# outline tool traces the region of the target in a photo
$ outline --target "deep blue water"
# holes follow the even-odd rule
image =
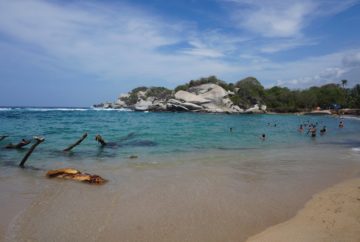
[[[87,159],[96,160],[119,159],[133,155],[148,157],[156,155],[167,155],[197,152],[197,153],[220,150],[263,149],[281,148],[301,146],[329,144],[359,147],[360,121],[356,119],[345,119],[345,128],[338,129],[339,118],[327,116],[268,115],[237,115],[215,114],[181,113],[150,113],[109,110],[77,109],[15,108],[0,108],[0,135],[10,135],[6,139],[0,142],[0,163],[18,162],[25,153],[29,146],[21,150],[10,150],[2,148],[9,143],[17,143],[23,138],[29,139],[33,136],[43,136],[47,140],[36,149],[32,158],[44,160],[69,159]],[[326,124],[328,132],[323,136],[318,135],[314,140],[305,133],[297,132],[299,124],[304,122],[318,123],[318,130]],[[62,150],[77,140],[84,132],[88,132],[88,138],[71,153],[65,155]],[[103,148],[94,140],[95,134],[101,134],[106,141],[116,143],[116,146]],[[265,133],[267,137],[266,142],[260,139],[261,133]],[[231,133],[229,127],[233,128]]]

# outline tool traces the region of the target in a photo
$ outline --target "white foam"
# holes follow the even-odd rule
[[[11,111],[13,109],[9,108],[0,108],[0,111]]]
[[[360,147],[354,147],[353,146],[352,151],[359,152],[360,152]]]
[[[86,111],[89,109],[81,108],[19,108],[18,110],[35,111],[47,112],[50,111]]]
[[[125,112],[129,112],[133,111],[133,110],[125,108],[113,109],[115,108],[91,108],[91,110],[100,111],[112,111]]]
[[[360,117],[358,116],[342,116],[343,119],[350,119],[360,121]]]

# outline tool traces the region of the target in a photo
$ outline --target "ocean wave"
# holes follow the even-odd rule
[[[358,116],[342,116],[342,118],[346,119],[350,119],[360,121],[360,117]]]
[[[354,147],[353,146],[352,151],[359,152],[360,152],[360,147]]]
[[[25,108],[21,107],[13,107],[11,108],[0,108],[0,111],[20,111],[39,112],[43,112],[62,111],[66,112],[75,111],[110,111],[125,112],[129,112],[134,110],[123,108],[117,109],[107,108],[109,109],[99,108],[41,108],[29,107]]]
[[[42,112],[55,111],[86,111],[89,109],[81,108],[24,108],[19,110],[32,111],[38,111]]]
[[[84,108],[23,108],[15,107],[13,108],[0,108],[0,111],[32,111],[41,112],[58,111],[86,111],[90,109]]]
[[[125,112],[129,112],[133,111],[133,110],[125,108],[113,109],[115,108],[105,108],[107,109],[103,108],[92,108],[89,110],[102,111],[112,111]]]

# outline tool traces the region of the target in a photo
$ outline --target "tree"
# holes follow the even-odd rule
[[[342,79],[344,80],[341,80],[341,83],[343,87],[344,89],[347,84],[348,82],[346,79]]]
[[[240,106],[241,107],[248,108],[255,104],[259,104],[264,102],[263,101],[265,95],[264,88],[261,84],[256,78],[252,77],[248,77],[246,78],[241,80],[236,83],[234,89],[238,88],[236,93],[235,94],[231,99],[234,103],[235,104]]]

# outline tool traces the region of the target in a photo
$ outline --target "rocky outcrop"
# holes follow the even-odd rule
[[[232,102],[231,98],[234,94],[234,92],[228,91],[216,84],[210,83],[190,87],[186,90],[188,91],[180,90],[175,93],[164,89],[159,88],[136,90],[129,93],[121,95],[114,103],[107,103],[98,105],[96,106],[98,107],[102,105],[103,108],[128,108],[137,111],[151,111],[158,112],[162,111],[183,112],[198,112],[221,113],[264,113],[266,109],[265,105],[260,106],[257,104],[250,108],[245,110]]]
[[[266,111],[266,105],[261,105],[260,108],[258,104],[255,104],[253,107],[245,110],[245,113],[265,113]]]
[[[179,90],[181,91],[176,92],[175,94],[175,98],[178,100],[185,102],[197,104],[202,104],[211,102],[211,101],[204,98],[195,94],[185,91]]]
[[[137,111],[146,111],[150,109],[150,105],[151,107],[153,103],[149,100],[144,100],[140,99],[134,106],[134,109]]]

